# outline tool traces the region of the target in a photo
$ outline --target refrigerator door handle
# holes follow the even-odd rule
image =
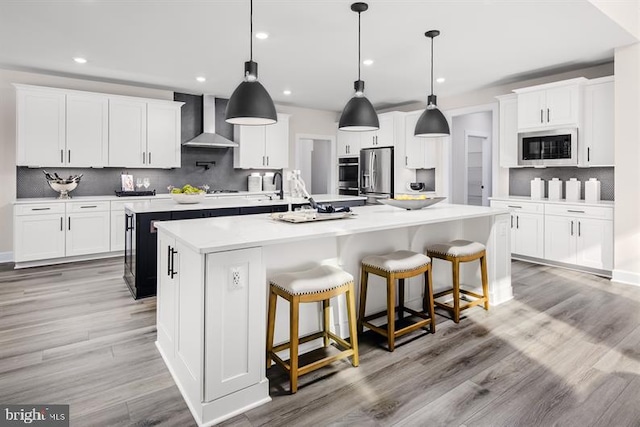
[[[376,183],[375,158],[376,159],[375,153],[372,151],[370,154],[370,163],[371,185],[370,187],[371,191],[375,191]]]

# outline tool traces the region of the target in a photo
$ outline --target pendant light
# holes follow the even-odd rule
[[[274,103],[268,92],[258,80],[258,64],[253,61],[253,0],[250,0],[250,61],[245,62],[245,70],[244,81],[235,89],[230,98],[227,105],[225,115],[225,121],[232,124],[239,125],[267,125],[277,123],[277,115]]]
[[[346,105],[341,115],[339,122],[339,129],[345,131],[371,131],[379,129],[379,122],[378,117],[370,101],[364,95],[364,81],[360,80],[361,64],[361,13],[369,9],[366,3],[359,2],[351,4],[351,10],[358,13],[358,80],[354,82],[355,95],[349,101]]]
[[[448,123],[442,112],[437,108],[436,101],[436,97],[433,93],[433,39],[439,35],[441,31],[435,30],[431,30],[425,33],[425,36],[431,39],[431,93],[428,97],[426,109],[425,110],[418,120],[415,128],[414,135],[418,137],[440,137],[449,135],[450,131]]]

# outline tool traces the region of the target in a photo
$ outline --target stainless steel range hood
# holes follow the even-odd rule
[[[220,121],[224,115],[224,112],[216,114],[216,106],[215,97],[212,95],[203,95],[203,132],[194,138],[183,143],[183,146],[192,147],[203,147],[220,148],[239,147],[238,143],[226,137],[216,133],[216,117],[218,117]]]

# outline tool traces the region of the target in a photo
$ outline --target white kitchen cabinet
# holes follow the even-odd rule
[[[67,215],[66,247],[65,252],[65,256],[75,256],[110,252],[110,215],[109,202],[104,202],[68,202],[66,207]]]
[[[247,169],[278,169],[287,168],[289,163],[289,115],[283,114],[278,114],[278,122],[272,125],[258,126],[234,126],[235,141],[240,145],[234,148],[234,168]]]
[[[584,90],[584,125],[580,134],[579,161],[581,166],[614,166],[614,112],[615,108],[614,97],[614,80],[612,76],[589,81]]]
[[[124,251],[125,247],[125,232],[126,218],[123,210],[118,212],[111,211],[110,216],[110,228],[111,232],[110,243],[110,249],[112,252],[119,251]]]
[[[44,259],[60,258],[65,256],[65,203],[48,203],[46,204],[36,204],[14,207],[14,259],[16,263]]]
[[[583,85],[587,81],[583,77],[570,80],[514,90],[517,94],[518,131],[539,130],[566,126],[578,127],[581,119],[580,115],[582,98],[581,94]]]
[[[499,101],[500,115],[500,131],[499,138],[500,156],[499,160],[501,168],[509,168],[518,167],[518,108],[517,95],[511,94],[512,95],[501,96],[497,97]]]
[[[339,157],[355,157],[359,156],[360,148],[360,140],[361,142],[360,132],[350,131],[345,131],[337,130],[337,151]]]
[[[146,148],[147,134],[147,103],[142,100],[136,100],[124,98],[112,98],[109,102],[109,164],[125,167],[143,167],[147,165],[147,152]]]
[[[405,167],[412,169],[430,169],[438,167],[440,152],[439,147],[443,142],[443,138],[431,138],[417,137],[414,135],[416,123],[423,111],[415,111],[417,112],[408,113],[405,117]]]
[[[16,85],[16,97],[17,130],[16,141],[16,165],[21,166],[63,166],[65,162],[65,141],[66,135],[65,112],[65,94],[44,88]]]
[[[568,264],[576,264],[576,244],[574,218],[551,215],[546,215],[545,220],[545,258],[551,260]]]
[[[498,201],[492,200],[490,206],[511,210],[511,251],[513,255],[519,255],[538,258],[542,258],[544,253],[544,206],[540,203],[536,203],[516,201]]]
[[[179,264],[179,255],[175,248],[175,239],[162,234],[158,234],[158,257],[157,296],[158,304],[156,310],[157,324],[157,338],[159,346],[163,349],[164,356],[172,362],[175,357],[175,345],[177,314],[177,304],[179,281],[179,277],[171,267]]]
[[[147,143],[146,145],[147,157],[146,167],[160,167],[164,168],[181,166],[181,104],[173,103],[165,103],[147,102]]]
[[[395,113],[391,112],[389,113],[385,113],[378,115],[379,123],[379,129],[375,131],[361,132],[351,132],[354,133],[359,134],[360,140],[360,149],[383,147],[393,147],[395,144]]]
[[[108,165],[108,150],[109,146],[108,139],[109,134],[108,125],[109,121],[108,100],[107,95],[74,93],[69,93],[66,97],[66,148],[64,152],[64,166],[75,167],[100,167]]]

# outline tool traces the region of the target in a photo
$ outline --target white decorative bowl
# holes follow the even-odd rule
[[[432,197],[424,199],[405,200],[389,199],[379,199],[380,203],[408,210],[416,210],[424,208],[430,206],[439,202],[447,198],[445,197]]]
[[[204,191],[199,193],[190,194],[180,193],[170,193],[173,200],[180,204],[194,204],[202,202],[204,199],[206,194]]]

